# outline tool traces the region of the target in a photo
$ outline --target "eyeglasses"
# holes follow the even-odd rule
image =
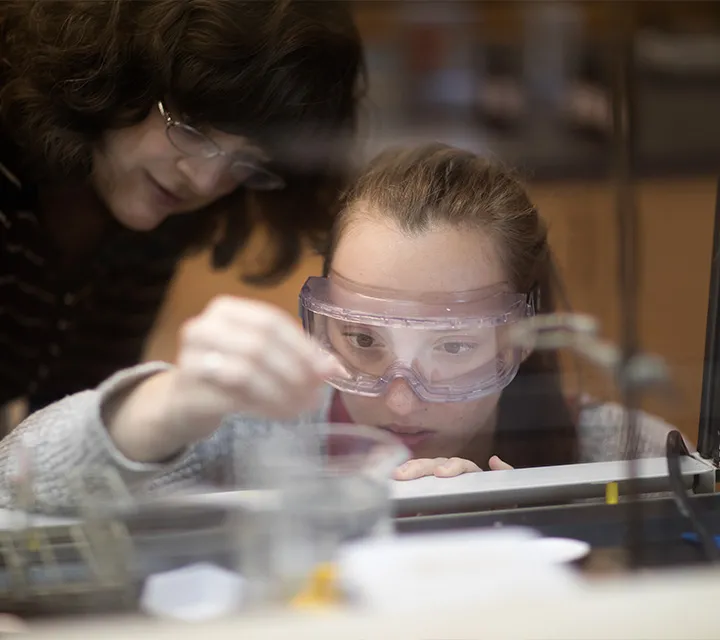
[[[228,153],[209,137],[194,127],[174,119],[162,102],[158,102],[158,108],[165,121],[166,127],[166,135],[173,146],[184,155],[191,157],[199,157],[208,159],[220,157],[229,159],[229,169],[233,176],[248,188],[256,190],[277,190],[286,187],[283,179],[260,166],[256,160],[245,158],[238,152]]]

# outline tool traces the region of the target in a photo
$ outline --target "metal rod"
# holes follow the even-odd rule
[[[624,372],[628,369],[639,350],[637,330],[637,308],[639,279],[638,268],[640,248],[634,186],[634,160],[635,146],[633,121],[634,109],[634,41],[634,3],[619,3],[614,6],[617,18],[617,41],[613,49],[613,88],[614,160],[616,187],[616,214],[618,249],[618,283],[621,303],[620,314],[620,332],[621,364],[618,383],[625,411],[625,453],[628,464],[628,477],[629,499],[626,505],[628,521],[627,539],[628,563],[632,569],[642,565],[642,546],[643,530],[642,503],[639,498],[637,458],[638,448],[637,413],[639,409],[640,393],[636,387],[624,380]]]
[[[593,317],[580,314],[561,314],[545,314],[526,319],[517,323],[510,329],[509,338],[513,345],[526,350],[544,350],[555,351],[566,348],[581,357],[610,376],[616,384],[621,376],[623,385],[631,385],[639,392],[656,391],[661,390],[665,399],[674,398],[678,395],[667,365],[660,355],[637,352],[632,362],[623,362],[620,347],[597,336],[597,322]]]
[[[705,355],[704,360],[698,441],[698,451],[703,458],[712,460],[716,467],[720,462],[720,270],[720,182],[719,180],[716,199],[711,260],[711,269],[706,326]]]

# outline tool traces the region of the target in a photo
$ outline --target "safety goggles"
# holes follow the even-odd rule
[[[328,278],[310,277],[300,292],[300,310],[304,329],[341,362],[348,373],[348,377],[332,376],[326,381],[339,391],[372,397],[382,396],[394,380],[403,379],[421,399],[430,402],[468,401],[502,391],[513,379],[527,352],[510,342],[510,327],[518,321],[535,315],[533,300],[528,294],[510,292],[504,284],[475,291],[440,293],[407,294],[362,286],[332,273]]]

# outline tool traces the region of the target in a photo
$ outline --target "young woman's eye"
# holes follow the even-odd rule
[[[454,342],[445,342],[436,346],[435,349],[449,355],[464,355],[470,353],[476,349],[477,345],[473,343],[456,341]]]
[[[344,335],[348,340],[352,346],[361,349],[369,349],[369,348],[381,346],[378,340],[370,334],[358,332],[345,332]]]

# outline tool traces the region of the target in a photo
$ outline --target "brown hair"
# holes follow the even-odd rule
[[[288,188],[278,192],[249,192],[242,188],[183,223],[168,223],[179,248],[209,246],[224,228],[224,236],[214,249],[215,267],[229,266],[256,226],[267,230],[274,250],[263,271],[246,278],[257,283],[284,276],[296,264],[305,240],[316,242],[327,234],[336,210],[336,196],[344,184],[345,146],[337,143],[328,152],[329,140],[350,141],[355,126],[357,105],[364,75],[360,40],[346,2],[294,0],[3,0],[0,4],[0,120],[5,135],[21,150],[26,172],[35,181],[54,176],[89,176],[93,149],[104,131],[139,124],[161,99],[170,100],[175,110],[191,122],[250,137],[270,152],[270,168],[283,176]],[[310,158],[297,156],[308,140],[325,151]]]
[[[419,147],[393,149],[383,152],[374,160],[344,195],[342,212],[338,218],[326,256],[325,271],[328,272],[337,241],[357,217],[358,211],[372,210],[371,214],[389,218],[406,234],[420,234],[438,225],[482,230],[495,242],[506,273],[514,290],[533,297],[540,313],[552,312],[554,308],[552,277],[554,272],[547,240],[547,228],[520,182],[510,173],[472,153],[441,144],[431,144]],[[575,422],[562,394],[557,356],[554,352],[538,351],[531,354],[522,364],[514,381],[503,391],[499,404],[497,426],[493,453],[517,467],[545,466],[578,462],[578,449]]]

